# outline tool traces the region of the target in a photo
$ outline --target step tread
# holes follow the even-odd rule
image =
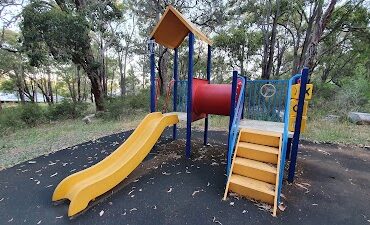
[[[240,157],[236,157],[235,160],[235,164],[252,168],[268,172],[272,173],[277,174],[277,168],[274,166],[267,163],[262,162],[250,159]]]
[[[247,177],[239,175],[233,174],[231,174],[230,181],[230,183],[232,183],[246,187],[266,194],[274,196],[275,194],[275,190],[274,192],[275,187],[274,185],[261,181]]]
[[[269,131],[265,131],[253,129],[247,128],[243,128],[242,127],[241,132],[246,133],[250,133],[262,135],[275,137],[280,138],[281,138],[282,134],[278,132]]]
[[[269,153],[278,155],[279,152],[278,148],[257,144],[246,142],[242,142],[242,141],[238,143],[238,147],[250,149],[259,151]]]

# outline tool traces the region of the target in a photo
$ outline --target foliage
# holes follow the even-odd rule
[[[87,103],[75,103],[68,100],[64,100],[60,103],[49,106],[32,103],[28,103],[12,107],[8,107],[3,109],[0,114],[0,135],[23,128],[32,127],[42,124],[48,123],[50,121],[55,121],[69,119],[75,119],[80,117],[85,114],[89,104]]]
[[[346,118],[349,111],[355,111],[370,112],[370,83],[363,77],[358,77],[354,80],[349,78],[349,79],[344,80],[342,86],[340,87],[332,83],[328,83],[320,84],[315,85],[315,93],[312,102],[314,110],[320,112],[318,116],[323,116],[327,114],[335,114]]]
[[[20,120],[22,120],[23,121],[25,125],[32,127],[33,127],[44,122],[46,113],[45,112],[45,111],[40,105],[36,104],[25,104],[21,106],[20,111]]]
[[[20,106],[14,107],[4,108],[0,114],[0,131],[1,129],[0,136],[10,131],[13,131],[17,129],[29,127],[33,127],[46,121],[46,112],[40,105],[28,103]]]
[[[123,118],[127,117],[127,114],[131,114],[136,110],[147,110],[149,107],[149,90],[145,89],[141,90],[138,94],[134,95],[129,95],[124,97],[110,98],[106,101],[106,111],[102,116],[104,119],[109,120],[116,119],[120,120]]]
[[[50,5],[40,1],[35,1],[23,9],[23,15],[24,19],[21,27],[24,40],[23,44],[30,59],[31,65],[38,66],[40,65],[48,59],[48,51],[52,54],[56,60],[59,60],[65,62],[72,59],[74,54],[84,54],[90,43],[88,39],[86,39],[88,36],[89,26],[85,18],[79,14],[72,14],[66,13],[59,8]]]
[[[48,116],[50,120],[72,119],[75,119],[80,117],[83,116],[86,111],[88,107],[88,103],[80,102],[74,102],[70,100],[64,99],[61,103],[50,106],[48,110]]]

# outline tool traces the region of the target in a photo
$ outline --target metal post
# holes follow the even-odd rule
[[[173,86],[174,90],[173,99],[173,111],[176,112],[177,110],[177,103],[178,95],[177,91],[178,87],[178,48],[175,48],[174,59],[174,82]],[[177,126],[178,125],[174,124],[173,129],[173,139],[176,140],[177,138]]]
[[[155,42],[154,40],[150,40],[148,44],[150,55],[150,73],[151,75],[150,80],[151,84],[150,89],[150,110],[151,112],[155,112],[156,111],[155,106],[155,100],[156,102],[155,95],[156,92],[155,87],[155,65]]]
[[[298,149],[299,139],[300,137],[301,125],[303,113],[304,103],[306,91],[306,85],[308,81],[309,68],[305,68],[302,70],[301,83],[298,105],[297,114],[295,124],[295,128],[293,136],[291,152],[291,159],[289,167],[289,171],[288,180],[289,182],[293,182],[295,173],[296,164]]]
[[[210,83],[211,75],[211,57],[212,49],[210,45],[208,45],[207,63],[207,79],[208,83]],[[204,136],[204,145],[207,145],[208,141],[208,133],[209,119],[209,115],[207,114],[205,119]]]
[[[194,58],[193,60],[194,52],[194,44],[195,40],[194,35],[191,31],[189,34],[189,42],[188,46],[189,50],[188,61],[188,81],[187,102],[187,122],[186,143],[186,157],[190,158],[191,152],[191,133],[192,113],[192,90],[193,78],[193,74]]]
[[[288,138],[286,149],[286,158],[285,156],[286,160],[288,160],[290,159],[291,148],[292,138]]]
[[[231,96],[230,113],[229,128],[228,141],[230,137],[230,135],[231,127],[233,122],[235,110],[236,93],[237,87],[238,73],[237,71],[233,71],[232,84]],[[229,145],[231,143],[228,143],[228,147]]]
[[[242,107],[243,111],[242,109],[241,119],[244,119],[245,107],[246,94],[244,94],[243,105],[243,109]],[[247,78],[248,80],[247,76],[243,76],[245,80],[245,88],[244,93],[246,93],[247,85]]]

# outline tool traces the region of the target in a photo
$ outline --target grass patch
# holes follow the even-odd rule
[[[363,125],[356,125],[347,121],[339,121],[335,122],[327,121],[322,119],[313,120],[309,121],[307,125],[307,130],[301,135],[305,138],[312,141],[326,142],[333,143],[355,145],[370,145],[370,130],[369,126]]]
[[[86,124],[80,120],[71,120],[59,121],[34,127],[16,130],[13,132],[3,136],[0,139],[0,169],[6,168],[12,166],[21,162],[29,160],[41,155],[56,151],[61,149],[112,134],[127,130],[134,129],[145,115],[145,112],[136,112],[126,116],[126,117],[121,120],[115,120],[109,121],[101,119],[96,119],[92,124]]]

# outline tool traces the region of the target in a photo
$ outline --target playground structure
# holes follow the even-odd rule
[[[67,216],[73,216],[85,209],[92,200],[108,191],[117,185],[129,175],[144,159],[153,147],[166,127],[173,125],[173,139],[177,138],[177,124],[180,120],[186,122],[186,146],[185,153],[186,157],[191,157],[191,126],[193,122],[201,119],[205,119],[204,136],[204,145],[207,145],[209,120],[209,115],[221,115],[230,117],[226,172],[227,178],[224,200],[230,190],[246,197],[262,201],[273,205],[273,215],[276,215],[278,203],[279,204],[286,158],[290,160],[288,181],[293,181],[300,133],[306,125],[307,101],[312,95],[312,85],[307,85],[308,69],[304,69],[302,74],[298,74],[287,80],[248,80],[234,71],[231,84],[211,84],[211,65],[212,41],[173,7],[169,6],[154,29],[150,36],[149,46],[151,71],[150,102],[150,109],[151,113],[146,116],[133,133],[118,149],[98,164],[67,177],[55,189],[52,200],[57,201],[67,199],[71,200]],[[173,93],[173,105],[172,112],[164,114],[157,112],[157,104],[155,62],[155,43],[174,50]],[[196,37],[208,45],[206,79],[194,78],[194,45]],[[188,36],[188,73],[187,80],[179,80],[178,71],[178,47]]]

